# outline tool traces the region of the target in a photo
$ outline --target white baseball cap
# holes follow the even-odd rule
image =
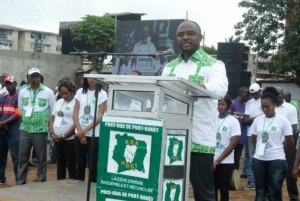
[[[29,69],[27,74],[30,75],[34,73],[36,73],[41,74],[39,69],[38,69],[34,67]]]
[[[259,84],[255,83],[254,83],[250,85],[249,90],[250,93],[255,93],[259,91],[260,89],[261,91],[261,88]]]

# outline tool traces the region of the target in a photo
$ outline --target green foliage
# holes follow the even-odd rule
[[[210,47],[204,45],[202,48],[204,52],[205,51],[207,54],[212,55],[217,55],[217,50],[213,45]]]
[[[225,42],[230,43],[240,43],[240,38],[239,37],[235,38],[233,37],[235,36],[230,36],[227,40],[225,37]]]
[[[114,19],[108,16],[104,16],[102,17],[90,15],[87,15],[81,19],[84,19],[72,28],[71,33],[74,42],[75,41],[82,42],[87,45],[89,52],[107,52],[113,46],[115,39],[115,23]],[[92,58],[92,68],[101,68],[98,58]]]
[[[273,73],[282,73],[293,70],[299,66],[300,41],[299,34],[299,23],[300,15],[297,13],[296,19],[292,21],[291,26],[286,30],[286,20],[290,21],[291,16],[289,11],[293,10],[293,6],[297,5],[295,11],[299,10],[299,0],[242,0],[239,4],[239,6],[247,10],[243,15],[243,20],[235,25],[236,33],[235,31],[236,36],[242,40],[247,41],[253,47],[252,50],[257,53],[259,57],[265,58],[272,55],[273,67]]]
[[[277,53],[272,57],[272,61],[274,62],[274,73],[283,73],[287,71],[292,71],[300,67],[300,13],[298,12],[295,19],[291,25],[286,33],[286,37],[285,38],[283,44],[280,45]],[[297,10],[299,10],[299,7],[296,7]]]
[[[269,56],[270,51],[277,50],[278,41],[283,38],[284,34],[284,28],[287,10],[287,0],[242,0],[239,4],[240,7],[247,9],[247,12],[243,14],[243,21],[239,22],[235,25],[236,32],[235,33],[237,37],[241,40],[248,41],[250,46],[253,46],[253,51],[258,52],[260,57],[265,57]]]
[[[84,17],[83,16],[83,21],[82,21],[75,25],[71,31],[72,37],[74,41],[79,41],[84,42],[90,47],[92,47],[91,51],[105,51],[113,45],[115,38],[115,24],[114,19],[108,16],[104,16],[102,17],[96,16],[88,15]]]

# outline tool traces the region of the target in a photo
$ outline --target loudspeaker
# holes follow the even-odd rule
[[[248,60],[250,49],[250,48],[246,46],[242,43],[218,43],[218,46],[217,59],[223,61],[225,64],[226,71],[229,83],[228,93],[234,100],[237,96],[237,95],[239,87],[244,86],[248,88],[250,86],[251,82],[251,72],[246,71],[248,66]]]
[[[222,52],[226,51],[224,52],[244,52],[245,50],[245,45],[242,43],[231,43],[223,42],[219,42],[218,45],[218,51]]]
[[[236,99],[238,94],[238,90],[240,86],[241,85],[233,85],[229,84],[228,86],[228,90],[227,94],[229,94],[232,100]]]
[[[251,83],[251,72],[245,71],[226,71],[229,84],[229,85],[233,85],[244,86],[249,87]]]
[[[247,70],[249,51],[249,47],[244,47],[246,46],[242,43],[218,43],[218,46],[217,59],[223,61],[225,64],[226,69],[229,70],[242,71]]]

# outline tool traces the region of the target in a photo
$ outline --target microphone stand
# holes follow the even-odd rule
[[[88,179],[87,192],[86,201],[88,201],[90,200],[90,196],[91,180],[91,176],[92,162],[94,150],[95,132],[96,122],[98,106],[98,94],[101,89],[100,88],[100,84],[98,83],[96,84],[95,95],[95,106],[94,115],[93,124],[94,122],[92,133],[91,144],[89,156],[89,170]],[[98,169],[94,170],[97,171],[97,170]]]

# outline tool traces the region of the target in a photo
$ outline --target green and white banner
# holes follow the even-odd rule
[[[97,201],[136,200],[143,200],[156,201],[159,190],[160,168],[162,148],[163,137],[162,133],[163,129],[163,122],[159,120],[134,118],[130,117],[125,117],[103,116],[100,126],[99,149],[98,162],[97,197]]]

